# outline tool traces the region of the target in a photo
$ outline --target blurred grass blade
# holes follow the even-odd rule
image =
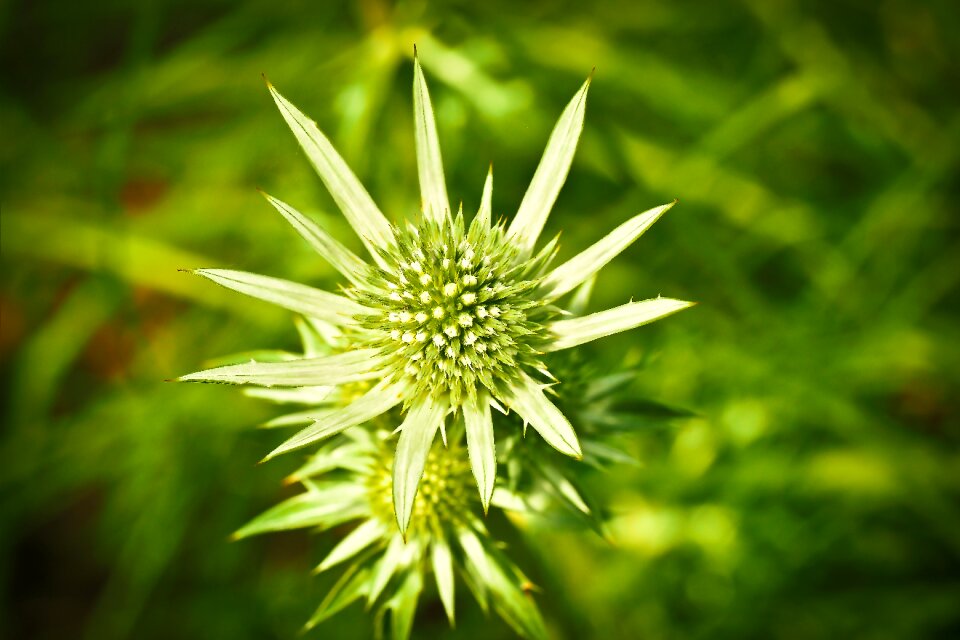
[[[596,282],[596,273],[582,282],[576,289],[566,306],[568,312],[575,316],[583,315],[586,311]]]

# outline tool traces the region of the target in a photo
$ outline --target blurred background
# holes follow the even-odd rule
[[[0,5],[0,172],[2,432],[0,436],[0,634],[10,638],[291,638],[336,577],[308,575],[332,541],[297,531],[230,544],[228,534],[291,491],[280,482],[300,461],[295,455],[255,465],[285,434],[254,428],[279,410],[231,388],[164,383],[218,356],[249,348],[298,348],[289,315],[176,270],[203,266],[245,269],[331,287],[336,277],[256,192],[258,185],[315,217],[357,250],[357,242],[295,143],[264,89],[261,72],[326,131],[385,211],[397,221],[416,213],[418,197],[411,116],[412,46],[418,44],[436,108],[451,198],[475,212],[488,163],[494,162],[494,212],[513,215],[557,116],[593,66],[596,74],[577,158],[546,231],[563,230],[561,259],[584,248],[631,215],[677,197],[681,203],[605,271],[595,291],[594,309],[661,294],[701,302],[692,312],[590,346],[590,356],[611,369],[627,358],[647,363],[636,393],[695,414],[639,426],[628,448],[641,462],[592,479],[610,508],[613,545],[590,533],[529,528],[509,552],[539,586],[537,598],[555,638],[947,638],[960,636],[960,325],[959,10],[952,0],[667,2],[306,2],[11,0]],[[434,597],[420,603],[415,638],[508,638],[506,624],[485,618],[461,588],[457,630],[450,632]],[[368,617],[357,605],[307,637],[369,637]]]

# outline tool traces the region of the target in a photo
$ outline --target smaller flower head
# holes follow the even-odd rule
[[[469,466],[458,441],[449,442],[449,447],[433,446],[426,458],[420,493],[405,539],[396,528],[390,492],[394,454],[387,432],[353,427],[325,444],[289,480],[303,483],[306,490],[254,519],[235,534],[236,539],[277,530],[305,528],[324,530],[355,522],[354,528],[332,549],[317,568],[317,572],[343,568],[342,575],[306,625],[308,630],[355,601],[361,599],[377,611],[377,621],[389,610],[394,639],[408,638],[419,597],[426,580],[432,575],[450,622],[454,623],[455,574],[462,574],[485,605],[488,594],[496,610],[521,637],[539,639],[547,636],[537,607],[522,587],[529,582],[518,568],[493,546],[478,513]]]

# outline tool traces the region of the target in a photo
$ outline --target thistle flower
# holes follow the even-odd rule
[[[317,573],[345,566],[345,570],[305,626],[310,629],[359,599],[375,610],[377,627],[387,612],[391,614],[391,636],[396,640],[409,637],[417,602],[430,573],[433,578],[450,623],[454,624],[455,573],[459,573],[485,611],[492,607],[521,637],[544,638],[546,634],[537,606],[524,590],[529,581],[490,541],[489,533],[475,512],[478,505],[469,468],[460,444],[462,435],[452,439],[448,447],[434,445],[425,459],[420,495],[405,539],[396,528],[390,494],[393,449],[389,442],[389,431],[354,427],[328,441],[288,479],[302,483],[306,490],[262,514],[234,534],[235,539],[272,531],[306,528],[322,530],[355,522],[356,526],[342,538],[316,568]]]
[[[224,286],[331,324],[344,345],[339,353],[287,362],[254,362],[202,371],[180,379],[297,388],[331,388],[365,382],[368,390],[347,405],[316,414],[314,422],[277,447],[267,458],[315,443],[398,407],[406,414],[399,431],[392,485],[394,510],[401,535],[408,529],[420,480],[437,430],[446,438],[447,415],[462,415],[470,463],[485,511],[490,503],[496,476],[496,457],[491,407],[514,411],[555,449],[576,459],[582,456],[581,444],[569,421],[544,392],[554,380],[540,357],[645,324],[692,306],[689,302],[658,297],[575,318],[566,318],[556,301],[589,279],[651,226],[673,203],[653,208],[632,218],[579,255],[552,269],[556,238],[536,252],[539,236],[567,175],[583,125],[589,77],[564,110],[547,143],[546,150],[511,224],[493,221],[491,208],[492,172],[487,175],[478,212],[468,226],[461,210],[454,215],[449,205],[433,111],[421,67],[415,55],[413,92],[416,149],[422,202],[421,219],[402,228],[391,225],[315,123],[268,85],[277,106],[333,197],[369,252],[373,263],[364,261],[293,207],[269,195],[264,196],[350,284],[340,295],[272,277],[236,271],[201,269],[195,272]]]

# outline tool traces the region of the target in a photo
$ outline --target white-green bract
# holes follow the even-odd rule
[[[317,442],[400,406],[404,411],[393,468],[393,501],[400,532],[407,531],[428,450],[450,414],[461,414],[466,432],[468,455],[484,509],[489,505],[496,475],[495,443],[491,407],[514,411],[560,453],[581,458],[580,442],[569,421],[543,392],[553,380],[539,356],[643,325],[689,307],[693,303],[658,297],[575,318],[568,318],[556,301],[587,281],[653,224],[673,203],[642,212],[569,261],[551,268],[556,239],[537,252],[536,245],[549,213],[566,179],[583,125],[589,78],[568,104],[550,136],[543,157],[511,223],[494,223],[491,209],[492,173],[486,177],[479,210],[469,225],[449,205],[432,106],[419,62],[414,58],[414,131],[423,211],[420,220],[401,229],[390,223],[317,125],[269,86],[281,113],[333,197],[371,255],[372,263],[361,259],[306,216],[274,197],[265,197],[351,285],[339,295],[280,279],[239,271],[200,269],[195,272],[224,286],[334,325],[349,347],[334,355],[277,363],[258,362],[217,368],[184,376],[181,380],[314,388],[366,382],[368,390],[346,406],[317,414],[316,420],[274,450],[267,458]]]

